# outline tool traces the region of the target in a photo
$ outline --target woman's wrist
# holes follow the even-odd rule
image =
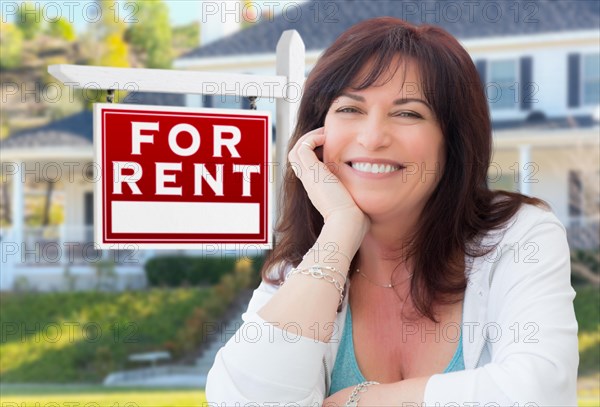
[[[330,217],[325,223],[315,245],[319,252],[320,258],[325,261],[332,258],[349,266],[352,259],[359,248],[368,229],[368,218],[363,214],[364,219],[352,215],[344,216],[340,213]]]
[[[379,383],[375,381],[364,381],[366,382],[359,383],[353,390],[344,406],[345,407],[359,407],[359,401],[361,398],[360,394],[366,392],[369,386],[374,385],[378,385]]]
[[[370,226],[370,221],[366,214],[357,207],[353,207],[342,210],[335,211],[324,220],[324,227],[330,225],[338,229],[346,229],[360,236],[360,243],[367,232]]]
[[[341,219],[346,221],[350,220],[357,223],[368,221],[367,217],[356,205],[352,205],[344,208],[333,211],[324,218],[326,224],[327,223],[336,219]]]

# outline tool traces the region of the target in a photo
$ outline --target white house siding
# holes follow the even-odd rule
[[[485,39],[469,40],[462,42],[474,61],[481,60],[492,61],[508,59],[518,59],[522,57],[533,57],[532,80],[537,86],[537,91],[534,98],[538,100],[533,103],[530,110],[521,110],[517,108],[513,110],[499,110],[491,109],[492,120],[505,120],[524,119],[533,111],[543,112],[548,118],[563,116],[567,113],[577,115],[594,113],[596,106],[583,106],[576,108],[568,108],[568,55],[574,53],[586,54],[599,52],[600,40],[598,32],[583,31],[560,34],[544,34],[496,39]]]
[[[568,93],[567,79],[568,55],[574,53],[579,53],[583,54],[590,53],[599,53],[599,44],[597,44],[574,46],[565,46],[541,49],[536,51],[531,51],[534,56],[533,74],[534,82],[539,85],[539,96],[536,98],[540,101],[532,106],[532,110],[539,110],[545,112],[548,117],[564,116],[566,111],[575,115],[592,114],[597,106],[582,106],[578,108],[568,108]]]
[[[84,242],[87,237],[87,231],[84,224],[85,216],[84,198],[86,192],[93,192],[93,186],[92,180],[78,174],[73,182],[69,182],[65,184],[65,189],[67,196],[66,200],[72,204],[65,206],[65,241],[70,242]]]
[[[94,184],[93,180],[82,173],[85,164],[91,160],[91,148],[87,157],[57,157],[40,161],[34,151],[31,158],[25,158],[26,154],[12,155],[9,150],[2,158],[4,163],[17,163],[20,167],[28,170],[26,178],[28,182],[42,182],[44,175],[56,180],[55,190],[62,189],[64,193],[64,223],[60,226],[29,228],[23,225],[22,232],[16,234],[14,228],[9,230],[3,238],[0,254],[2,258],[0,277],[0,291],[15,289],[30,289],[42,291],[64,290],[70,288],[80,289],[107,288],[115,289],[138,288],[144,287],[146,283],[143,268],[145,254],[138,251],[133,253],[112,250],[102,253],[94,249],[89,240],[89,232],[84,224],[85,217],[84,198],[86,192],[92,191]],[[99,281],[96,274],[96,264],[102,259],[115,261],[116,278]],[[25,207],[25,196],[27,188],[18,178],[18,182],[11,181],[12,190],[10,192],[14,207],[16,202],[21,202],[21,207]],[[71,285],[65,275],[67,264],[71,275]],[[23,191],[20,200],[14,192]],[[54,170],[60,167],[60,173]]]
[[[598,176],[600,157],[598,145],[578,144],[567,146],[548,146],[540,145],[531,147],[531,163],[534,165],[527,168],[528,172],[530,195],[540,198],[549,203],[552,209],[565,226],[569,227],[573,219],[569,215],[569,170],[581,170],[584,180],[584,192],[590,196],[599,196],[599,186],[596,181]],[[504,146],[495,149],[487,179],[499,181],[490,183],[490,188],[518,190],[518,183],[514,182],[516,168],[524,168],[524,163],[519,163],[519,151],[517,146],[511,147]],[[596,213],[588,213],[583,221],[597,220],[598,212],[598,207],[596,204]],[[504,178],[500,179],[497,172],[501,170]]]

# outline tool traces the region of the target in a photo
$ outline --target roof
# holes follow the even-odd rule
[[[571,129],[581,129],[598,127],[598,122],[593,116],[589,115],[571,116],[547,118],[542,114],[538,116],[532,114],[527,119],[496,121],[492,121],[492,126],[495,131],[531,129],[544,130],[555,130],[562,129],[566,130]]]
[[[467,2],[422,0],[418,1],[382,0],[373,1],[359,0],[311,1],[287,8],[287,11],[222,39],[195,49],[179,57],[179,60],[237,55],[269,54],[274,52],[278,39],[285,30],[296,29],[304,41],[306,50],[323,50],[348,28],[362,20],[383,16],[399,17],[415,24],[429,23],[442,27],[459,39],[495,37],[587,30],[600,28],[600,2],[596,0],[528,0],[481,2]]]
[[[72,147],[87,146],[91,147],[93,143],[92,118],[94,114],[90,111],[85,110],[83,111],[37,128],[22,130],[13,134],[2,142],[2,149],[25,148],[43,148],[48,147],[52,148],[65,146]]]
[[[36,128],[25,129],[13,134],[2,142],[2,149],[43,148],[70,147],[93,147],[93,112],[85,110]],[[185,102],[185,95],[181,94],[153,93],[149,92],[134,92],[128,94],[121,103],[128,104],[173,106],[183,106]]]

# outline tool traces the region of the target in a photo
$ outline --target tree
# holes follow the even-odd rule
[[[57,20],[49,22],[48,25],[48,34],[53,37],[63,39],[67,41],[73,41],[76,39],[76,35],[75,30],[72,24],[68,20],[62,17]]]
[[[179,26],[172,28],[172,45],[173,49],[179,52],[184,52],[190,49],[197,48],[200,44],[200,23],[197,21],[185,25]]]
[[[0,30],[2,34],[0,37],[0,69],[13,69],[19,67],[21,64],[21,60],[23,44],[23,33],[15,25],[8,23],[0,22]]]
[[[15,24],[21,31],[27,40],[34,38],[36,34],[40,32],[43,27],[43,23],[44,21],[41,14],[41,7],[39,7],[39,3],[23,2],[18,8]]]
[[[119,34],[114,33],[106,37],[103,41],[102,45],[103,51],[99,59],[99,65],[115,67],[129,67],[128,54],[128,49],[127,45]]]
[[[92,48],[95,52],[90,61],[91,64],[103,66],[120,67],[130,67],[128,45],[124,40],[124,35],[127,27],[123,19],[117,18],[118,14],[114,9],[119,5],[112,0],[98,0],[97,3],[102,11],[101,17],[97,24],[89,24],[89,30],[81,36],[81,44],[85,47]],[[83,92],[86,108],[91,109],[92,104],[98,102],[105,102],[107,93],[105,90],[95,92],[91,91]],[[127,91],[116,91],[114,97],[115,101],[119,101],[126,96]]]
[[[149,68],[170,68],[172,60],[172,31],[169,20],[168,8],[164,2],[160,0],[152,1],[144,1],[138,0],[136,4],[138,8],[138,12],[136,16],[138,23],[131,24],[129,28],[126,36],[129,42],[136,51],[145,57],[145,66]]]
[[[42,215],[42,226],[48,226],[50,223],[50,209],[52,201],[52,195],[54,187],[54,181],[50,180],[46,180],[47,185],[44,204]]]
[[[2,191],[1,197],[2,199],[0,203],[2,207],[1,213],[0,224],[1,227],[9,227],[13,223],[11,218],[12,214],[11,203],[11,192],[9,188],[9,177],[4,173],[0,173],[0,188]],[[12,182],[15,182],[14,176]]]
[[[98,44],[93,63],[105,66],[129,67],[128,47],[124,40],[124,36],[127,26],[123,21],[115,17],[115,11],[116,3],[111,0],[99,0],[98,4],[101,10],[101,17],[99,22],[90,25],[90,34]]]
[[[257,2],[250,0],[243,0],[243,3],[241,15],[241,29],[245,29],[250,27],[258,23],[262,20],[266,20],[270,21],[272,17],[269,10],[262,11],[260,5],[254,4]]]
[[[122,37],[127,27],[126,23],[123,20],[116,9],[119,5],[113,0],[97,0],[97,2],[100,7],[102,14],[99,23],[93,25],[98,26],[100,38],[105,38],[111,35],[118,35]]]

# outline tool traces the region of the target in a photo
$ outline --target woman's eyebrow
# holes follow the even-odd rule
[[[416,98],[401,98],[394,100],[393,104],[396,105],[400,105],[412,102],[416,102],[424,104],[429,110],[433,110],[432,109],[428,102],[422,99]]]
[[[351,99],[355,100],[359,102],[365,102],[365,98],[359,95],[348,93],[342,93],[338,96],[341,97],[347,97]]]
[[[428,102],[422,99],[418,98],[401,98],[394,100],[393,105],[402,105],[407,103],[416,102],[423,104],[430,110],[432,109]],[[348,93],[344,92],[339,95],[339,97],[347,97],[351,99],[355,100],[359,102],[364,102],[366,101],[364,97],[356,94]]]

